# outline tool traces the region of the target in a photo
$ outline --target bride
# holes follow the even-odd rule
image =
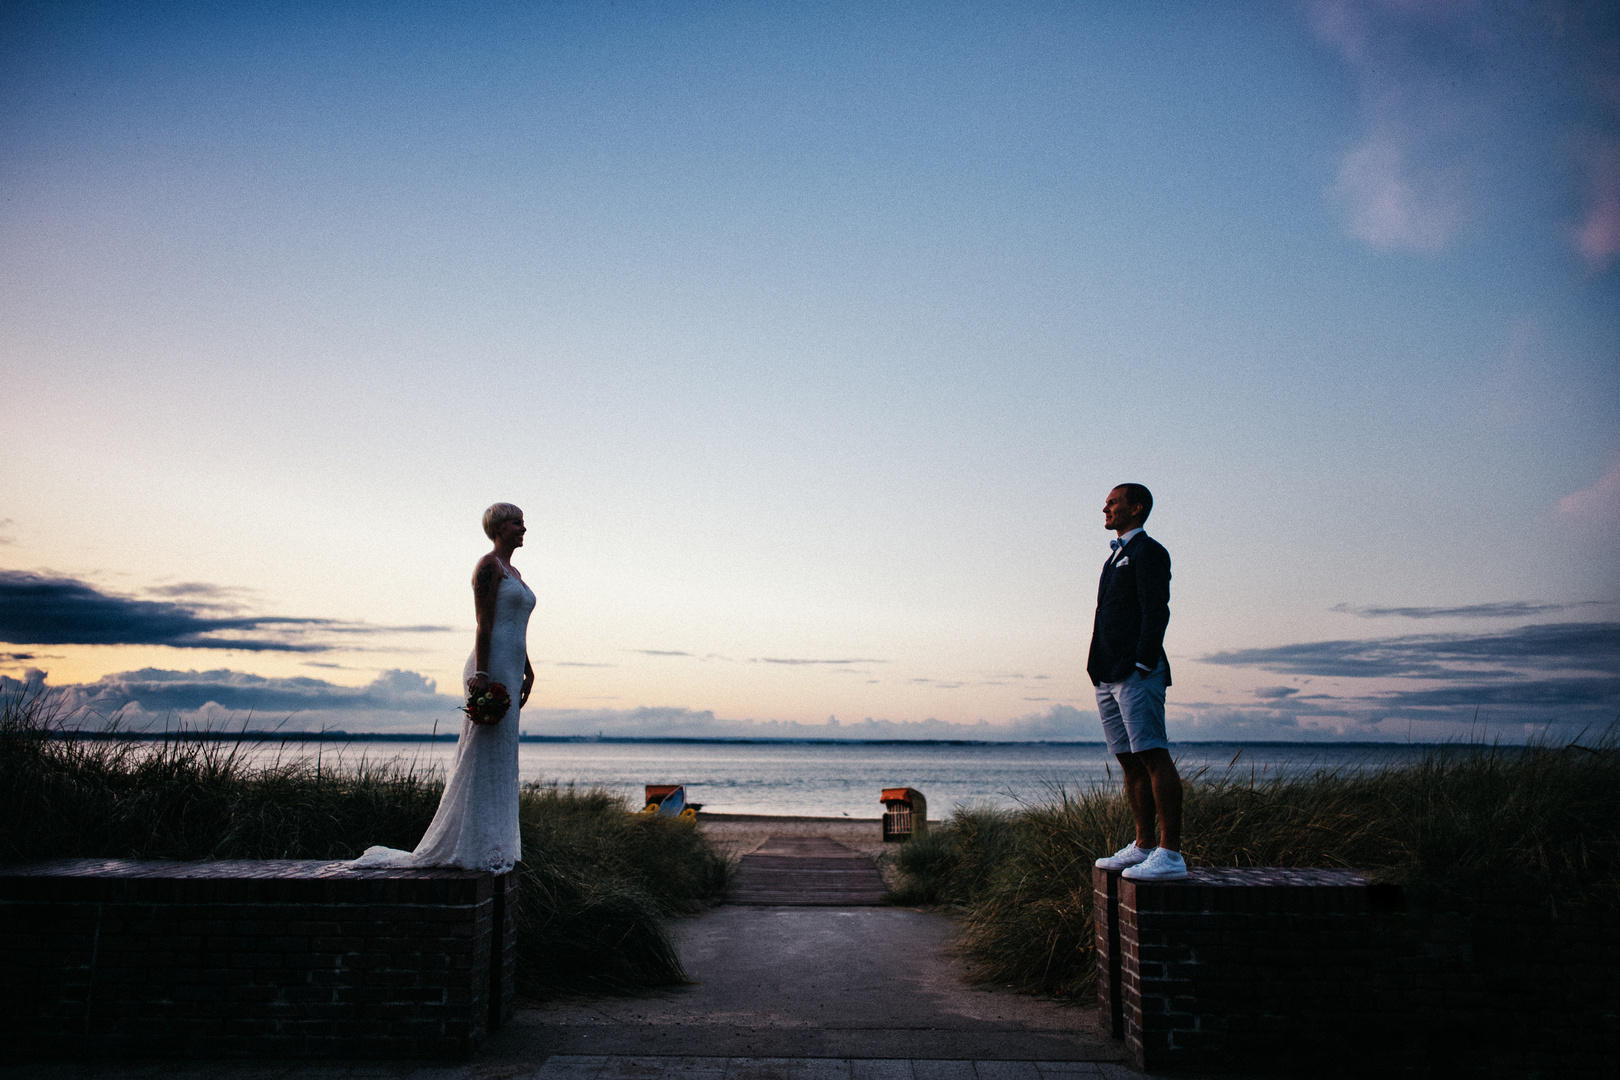
[[[496,682],[509,689],[520,682],[518,699],[496,725],[478,725],[465,718],[443,795],[435,817],[414,852],[373,845],[351,864],[362,867],[448,867],[505,872],[521,857],[518,817],[518,759],[520,707],[527,702],[535,679],[526,651],[526,627],[536,599],[511,563],[512,553],[522,545],[526,530],[521,509],[508,503],[495,503],[484,512],[483,528],[495,545],[476,565],[473,581],[477,626],[475,646],[462,675],[470,697]]]

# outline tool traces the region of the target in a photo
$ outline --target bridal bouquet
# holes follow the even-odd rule
[[[511,699],[505,685],[493,681],[483,690],[471,693],[466,704],[462,710],[474,724],[485,725],[498,724],[508,712],[511,704]]]

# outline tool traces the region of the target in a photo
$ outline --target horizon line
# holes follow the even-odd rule
[[[1107,748],[1102,740],[905,738],[872,739],[813,737],[724,736],[535,735],[519,733],[520,743],[603,743],[626,744],[667,743],[687,744],[880,745],[1054,746],[1090,746]],[[65,729],[42,734],[51,740],[78,737],[96,740],[155,741],[173,739],[177,741],[340,742],[456,742],[460,733],[418,733],[350,732],[339,730],[281,732],[272,730],[246,730],[237,732],[180,730],[136,731]],[[1283,740],[1211,739],[1178,741],[1175,746],[1247,745],[1252,746],[1386,746],[1443,747],[1456,740],[1429,742],[1357,739],[1317,740]]]

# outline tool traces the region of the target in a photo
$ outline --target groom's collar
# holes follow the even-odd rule
[[[1142,527],[1138,527],[1128,531],[1118,537],[1120,549],[1122,549],[1138,535],[1144,531]]]

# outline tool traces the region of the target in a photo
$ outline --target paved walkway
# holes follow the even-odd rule
[[[968,986],[948,950],[955,924],[943,915],[894,907],[780,907],[724,906],[677,926],[677,945],[694,984],[633,997],[562,1004],[522,1018],[545,1023],[544,1044],[547,1053],[725,1057],[789,1057],[990,1060],[1109,1061],[1122,1059],[1124,1047],[1099,1033],[1094,1009]]]

